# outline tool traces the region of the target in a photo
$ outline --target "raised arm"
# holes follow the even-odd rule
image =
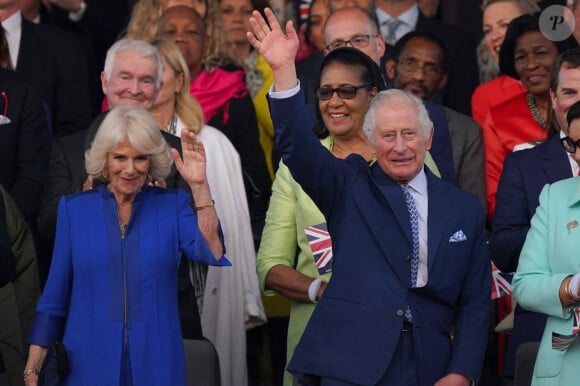
[[[196,136],[193,132],[185,132],[181,137],[183,159],[175,148],[171,150],[176,167],[183,178],[189,185],[193,196],[197,211],[198,225],[204,238],[212,253],[219,261],[223,254],[223,247],[218,230],[218,218],[215,209],[206,175],[206,157],[203,144]]]
[[[299,43],[298,36],[291,20],[286,23],[286,35],[283,31],[276,17],[270,8],[265,8],[264,12],[268,20],[267,22],[257,10],[254,10],[249,20],[252,30],[246,33],[250,43],[264,58],[273,71],[274,83],[274,91],[285,91],[293,88],[298,84],[295,65],[295,58]]]

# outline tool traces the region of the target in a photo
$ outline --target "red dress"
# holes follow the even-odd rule
[[[506,75],[500,75],[500,76],[477,87],[472,95],[471,103],[472,107],[472,118],[481,126],[483,126],[486,116],[491,108],[518,95],[526,92],[525,88],[515,79]]]
[[[485,153],[485,166],[488,209],[488,223],[492,224],[495,207],[496,195],[499,178],[503,169],[503,162],[507,154],[511,153],[516,145],[534,141],[545,140],[547,136],[547,130],[540,126],[533,118],[529,109],[525,93],[521,93],[508,100],[491,108],[485,119],[482,129]]]

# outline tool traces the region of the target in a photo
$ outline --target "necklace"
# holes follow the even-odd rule
[[[527,103],[533,119],[539,125],[543,128],[546,128],[546,123],[545,119],[542,115],[539,110],[532,94],[528,92],[526,95]]]

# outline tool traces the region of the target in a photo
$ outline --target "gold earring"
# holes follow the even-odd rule
[[[152,183],[153,182],[153,178],[151,173],[150,171],[147,175],[147,179],[149,183]]]

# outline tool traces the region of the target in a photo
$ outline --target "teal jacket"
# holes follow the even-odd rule
[[[566,350],[561,351],[552,348],[552,332],[567,336],[572,334],[573,319],[572,314],[562,307],[559,297],[559,289],[562,282],[566,277],[580,272],[580,262],[578,255],[580,248],[580,178],[574,177],[544,187],[540,196],[539,206],[531,222],[531,227],[528,233],[520,256],[518,268],[512,283],[514,295],[521,306],[530,310],[546,314],[548,318],[542,339],[534,371],[532,385],[551,385],[558,386],[577,385],[580,374],[580,342],[575,342]]]

